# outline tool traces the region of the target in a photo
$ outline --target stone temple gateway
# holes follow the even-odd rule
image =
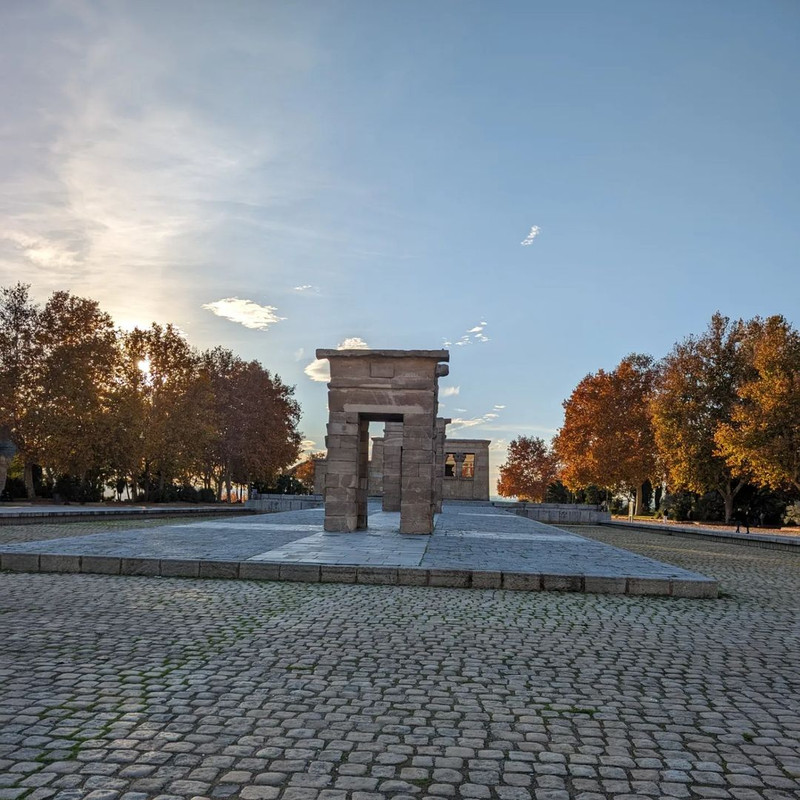
[[[449,351],[445,350],[349,350],[319,349],[316,358],[329,360],[331,373],[328,398],[329,417],[326,440],[327,452],[324,485],[325,514],[324,527],[326,531],[352,531],[366,529],[369,482],[369,422],[395,423],[389,427],[383,453],[383,480],[384,508],[399,505],[401,533],[428,534],[433,532],[434,514],[441,506],[441,472],[435,468],[443,460],[444,420],[437,422],[438,379],[448,374]]]

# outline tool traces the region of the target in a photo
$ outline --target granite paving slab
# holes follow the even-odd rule
[[[21,543],[0,546],[0,562],[4,569],[33,569],[32,564],[42,571],[91,571],[98,558],[122,559],[120,570],[146,574],[174,574],[176,559],[188,563],[181,568],[192,571],[191,563],[197,562],[199,574],[217,577],[276,576],[288,580],[320,580],[321,572],[288,569],[288,565],[352,566],[364,569],[347,572],[354,580],[494,588],[582,590],[684,595],[701,585],[703,597],[716,594],[716,585],[701,575],[577,535],[566,530],[501,511],[471,511],[469,506],[444,507],[431,536],[399,534],[399,513],[383,513],[377,505],[370,508],[370,530],[350,533],[325,533],[322,508],[224,520],[212,520]],[[210,562],[226,562],[225,568],[203,567]],[[240,567],[246,563],[262,564],[258,570]],[[271,571],[268,564],[287,565]]]

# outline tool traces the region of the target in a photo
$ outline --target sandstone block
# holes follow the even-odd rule
[[[199,562],[199,577],[206,578],[234,579],[239,577],[239,562],[235,561],[217,561],[210,560]]]
[[[2,553],[0,556],[0,569],[8,571],[21,572],[39,572],[39,554],[15,553]]]
[[[502,576],[502,587],[506,589],[520,591],[539,591],[542,587],[542,576],[534,573],[504,572]]]
[[[278,580],[279,576],[280,564],[276,563],[249,561],[242,561],[239,566],[239,577],[244,580]]]
[[[39,568],[41,572],[53,572],[76,573],[80,573],[80,556],[75,555],[41,554]]]
[[[81,560],[81,572],[95,574],[108,574],[119,575],[121,571],[121,558],[117,557],[101,556],[83,556]]]
[[[305,582],[309,582],[316,583],[320,581],[320,566],[315,564],[280,564],[279,579],[284,581]]]
[[[160,574],[164,577],[198,577],[199,573],[199,566],[200,562],[196,559],[161,559]]]

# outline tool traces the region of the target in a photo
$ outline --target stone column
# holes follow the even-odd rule
[[[447,418],[436,418],[434,477],[433,487],[434,489],[434,513],[441,513],[442,509],[445,453],[446,426],[452,421]]]
[[[325,518],[324,527],[326,531],[352,531],[358,529],[358,519],[360,515],[358,506],[359,470],[359,441],[360,423],[358,414],[347,413],[343,410],[335,410],[332,406],[329,413],[328,434],[325,440],[327,449],[324,502],[325,502]]]
[[[387,422],[385,428],[383,451],[383,492],[382,511],[401,511],[401,487],[402,465],[403,435],[403,423]]]
[[[356,495],[357,515],[357,529],[366,529],[368,525],[368,494],[369,472],[369,420],[359,419],[358,426],[358,468],[357,472],[358,480]]]
[[[326,459],[321,458],[313,460],[314,469],[313,484],[313,488],[314,494],[323,495],[324,497],[325,491]]]
[[[435,417],[433,413],[427,414],[405,414],[403,425],[402,448],[401,504],[401,533],[430,533],[433,529],[433,474],[435,458],[434,448],[435,430]]]
[[[489,500],[491,488],[489,484],[490,467],[489,466],[489,440],[478,440],[475,452],[475,458],[473,490],[473,499],[487,501]]]
[[[383,467],[384,437],[372,437],[372,456],[370,461],[369,474],[369,489],[368,493],[370,497],[382,497],[383,493]]]

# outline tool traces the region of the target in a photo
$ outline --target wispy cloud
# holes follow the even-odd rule
[[[300,361],[303,357],[305,353],[305,351],[303,347],[299,347],[294,353],[294,360],[296,361]]]
[[[327,359],[315,359],[304,368],[304,372],[312,381],[319,382],[328,382],[330,379],[330,366]],[[345,339],[337,345],[336,349],[340,350],[351,349],[369,349],[369,345],[364,340],[359,337],[350,337]]]
[[[276,315],[277,308],[273,306],[266,306],[260,305],[250,300],[232,297],[222,299],[202,305],[202,308],[210,311],[216,315],[242,325],[247,328],[267,331],[273,325],[285,319]]]
[[[17,230],[9,230],[0,234],[1,238],[13,244],[18,252],[31,264],[48,270],[53,269],[58,270],[64,268],[71,269],[77,264],[78,258],[77,254],[62,243],[52,241]]]
[[[506,408],[506,406],[504,405],[499,404],[495,404],[493,408],[496,410],[501,410]]]
[[[521,243],[522,246],[530,246],[538,235],[540,234],[540,227],[536,225],[531,227],[530,231],[526,237]]]
[[[470,345],[474,343],[481,343],[489,341],[489,337],[485,335],[484,331],[488,323],[484,320],[469,329],[456,340],[446,339],[443,340],[443,347],[450,347],[452,346],[461,347]]]
[[[240,26],[228,9],[210,10],[205,23],[138,4],[128,5],[61,2],[49,4],[47,14],[10,14],[0,35],[0,43],[15,71],[0,89],[0,101],[16,110],[3,121],[0,163],[5,185],[0,202],[0,282],[25,270],[39,292],[65,288],[94,297],[121,322],[158,318],[175,320],[197,308],[198,300],[186,288],[191,285],[198,293],[210,286],[239,285],[252,279],[253,255],[230,246],[232,235],[270,214],[269,224],[287,227],[281,213],[306,195],[319,174],[306,156],[288,161],[299,150],[290,141],[295,131],[276,91],[268,92],[244,114],[219,113],[234,101],[221,90],[226,72],[210,67],[209,53],[226,53],[233,63],[246,56],[266,72],[274,65],[293,73],[305,72],[313,58],[306,34],[267,33],[265,25]],[[198,94],[196,85],[205,85],[208,90]]]
[[[440,389],[439,394],[440,397],[450,397],[458,395],[460,391],[460,386],[448,386]]]
[[[500,415],[494,411],[490,411],[480,416],[469,418],[453,418],[448,428],[454,431],[477,426],[485,426],[495,421]]]
[[[313,285],[307,284],[297,286],[293,287],[293,290],[297,292],[304,292],[310,290],[314,288]]]

